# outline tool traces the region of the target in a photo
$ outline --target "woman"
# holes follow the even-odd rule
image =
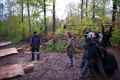
[[[67,54],[70,60],[70,66],[72,67],[74,62],[73,59],[73,57],[75,53],[75,42],[74,38],[70,32],[68,32],[67,35],[67,47],[66,45],[67,49]]]

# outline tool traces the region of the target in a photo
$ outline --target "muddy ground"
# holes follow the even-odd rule
[[[93,78],[80,79],[80,64],[82,55],[81,55],[82,53],[75,55],[75,63],[73,67],[69,67],[69,60],[66,54],[67,53],[45,53],[41,52],[40,59],[39,61],[35,61],[33,62],[34,64],[34,71],[30,73],[28,73],[23,76],[18,77],[10,79],[7,80],[105,80],[105,79],[99,76],[99,77],[95,79]],[[27,63],[31,63],[31,54],[29,53],[19,53],[17,54],[1,58],[0,61],[0,66],[4,66],[4,65],[20,63],[20,64]],[[118,62],[118,64],[120,60],[119,56],[120,58],[120,51],[118,49],[114,49],[112,48],[108,50],[113,53],[115,55]],[[115,75],[113,76],[112,80],[120,80],[119,72],[117,71]],[[110,80],[109,78],[108,80]],[[119,65],[120,67],[120,64]]]

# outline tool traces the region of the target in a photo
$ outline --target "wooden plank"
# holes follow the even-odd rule
[[[17,54],[18,52],[16,48],[7,48],[9,49],[4,49],[0,50],[0,57],[9,56],[7,55]]]
[[[21,64],[15,64],[13,65],[9,65],[0,67],[0,80],[5,79],[11,78],[24,75],[24,71]]]
[[[6,46],[10,44],[12,44],[12,42],[11,41],[7,41],[5,42],[0,42],[0,47],[2,47]]]

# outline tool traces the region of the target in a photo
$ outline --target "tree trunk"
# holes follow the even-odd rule
[[[107,1],[103,0],[103,16],[105,16],[106,6],[106,2]]]
[[[56,22],[55,9],[55,0],[53,0],[53,33],[55,33],[56,27]]]
[[[118,26],[120,26],[120,5],[117,7],[119,8],[118,15],[119,20],[118,21]],[[120,4],[120,0],[118,1]]]
[[[46,17],[46,0],[44,0],[44,28],[45,26],[44,32],[46,36],[47,34],[47,30]]]
[[[93,0],[93,10],[92,19],[95,20],[95,0]]]
[[[117,12],[117,1],[115,0],[113,2],[113,8],[112,21],[112,26],[115,27],[116,18]]]
[[[86,0],[86,17],[88,17],[88,0]]]
[[[55,36],[56,25],[56,21],[55,10],[55,0],[53,0],[53,37],[54,35]],[[55,50],[55,44],[56,42],[55,37],[54,37],[53,41],[54,48]]]
[[[24,8],[23,4],[23,0],[21,0],[21,20],[22,24],[24,20],[23,15],[24,17],[23,12]]]
[[[8,13],[7,26],[7,31],[6,31],[8,38],[9,36],[9,35],[11,27],[9,26],[10,22],[10,19],[12,15],[12,11],[11,8],[12,10],[11,1],[9,0],[7,0],[7,9]]]
[[[23,11],[24,13],[23,9],[24,11],[23,0],[21,0],[21,21],[23,25],[24,20],[24,16]],[[25,31],[23,27],[22,32],[22,37],[24,40],[25,37],[25,33],[24,35]]]
[[[30,35],[32,32],[31,22],[30,17],[30,2],[31,1],[27,0],[27,8],[28,14],[28,18],[29,30]]]
[[[83,18],[84,13],[83,12],[84,0],[82,0],[81,3],[81,21]]]

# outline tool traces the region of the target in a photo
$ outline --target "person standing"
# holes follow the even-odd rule
[[[39,35],[37,35],[37,32],[34,32],[30,42],[31,46],[32,56],[32,61],[36,59],[35,58],[36,56],[38,61],[40,58],[40,52],[39,51],[41,43],[41,39]]]
[[[70,62],[70,66],[72,67],[74,62],[73,58],[75,53],[75,42],[74,38],[70,32],[68,32],[67,35],[67,54],[69,58]]]
[[[105,30],[104,26],[102,26],[102,33],[103,37],[102,41],[102,45],[104,48],[109,47],[113,46],[112,45],[110,39],[111,41],[112,33],[112,27],[108,28],[110,29]]]
[[[101,72],[104,76],[104,73],[101,61],[101,52],[100,52],[98,47],[99,47],[98,37],[99,37],[97,33],[95,32],[89,32],[86,39],[88,40],[86,40],[87,42],[86,43],[85,52],[83,56],[82,62],[80,66],[81,71],[80,69],[81,73],[81,77],[85,76],[85,75],[88,71],[91,72],[91,69],[95,69],[94,70],[99,72],[100,70],[100,74]]]

